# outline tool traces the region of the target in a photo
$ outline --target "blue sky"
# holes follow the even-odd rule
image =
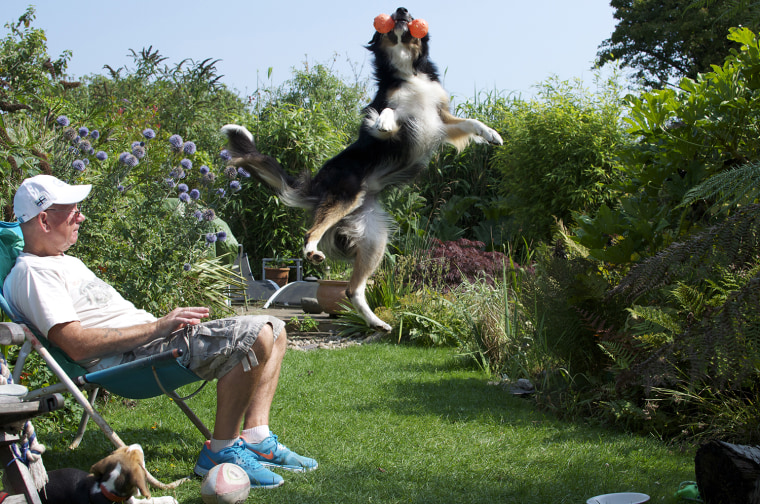
[[[371,75],[369,54],[363,47],[373,35],[373,19],[377,14],[393,12],[399,6],[407,7],[413,16],[427,20],[431,37],[431,59],[439,66],[446,89],[461,102],[481,91],[515,93],[530,97],[534,85],[554,75],[564,80],[579,78],[590,85],[593,77],[592,65],[599,45],[614,30],[613,11],[606,0],[473,0],[456,2],[445,0],[418,0],[393,3],[364,0],[323,2],[276,0],[250,0],[120,1],[2,0],[2,24],[16,20],[31,3],[36,6],[37,18],[34,25],[46,31],[50,56],[56,57],[66,48],[74,52],[67,71],[74,76],[103,73],[105,63],[115,68],[131,64],[128,50],[152,46],[174,63],[186,58],[199,61],[209,58],[222,60],[216,65],[225,83],[243,95],[252,93],[261,84],[266,85],[268,69],[272,68],[272,84],[279,84],[290,78],[293,67],[302,67],[305,62],[330,64],[343,78],[364,77]]]

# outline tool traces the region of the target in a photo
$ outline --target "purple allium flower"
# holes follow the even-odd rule
[[[131,168],[133,168],[139,164],[138,158],[131,154],[127,154],[124,158],[122,162],[126,165]]]
[[[196,145],[191,141],[186,141],[183,146],[183,150],[186,154],[191,155],[195,153],[196,151]]]
[[[117,187],[117,190],[122,193],[125,192],[126,188],[121,184],[120,183]]]
[[[225,189],[221,188],[219,188],[218,190],[217,188],[216,194],[223,198],[224,196],[225,198],[226,193]]]
[[[149,128],[143,131],[142,134],[145,138],[149,140],[155,138],[156,134],[154,130]]]
[[[203,218],[207,221],[213,221],[216,217],[215,211],[212,209],[208,209],[203,213]]]
[[[197,200],[200,198],[201,194],[199,190],[198,189],[194,189],[190,191],[189,195],[192,200]]]
[[[204,165],[202,165],[199,170],[199,173],[202,175],[206,175],[210,170],[208,166]]]
[[[197,210],[194,212],[194,216],[200,221],[203,220],[204,216],[204,214],[201,210]]]
[[[189,159],[185,158],[180,161],[180,165],[186,170],[190,170],[192,167],[192,163]]]
[[[91,145],[89,141],[85,140],[83,140],[78,144],[78,148],[79,148],[81,152],[86,153],[91,149]]]
[[[98,130],[93,130],[90,132],[90,136],[93,140],[97,140],[100,136],[100,134]]]
[[[221,159],[226,161],[231,159],[231,157],[228,151],[229,150],[223,149],[220,153],[220,157]]]
[[[181,183],[177,186],[177,190],[182,193],[183,193],[187,192],[189,188],[188,187],[186,184],[182,183]]]
[[[246,178],[250,178],[251,176],[251,174],[243,168],[241,167],[239,167],[237,171],[240,176]]]
[[[224,231],[220,231],[216,234],[218,241],[223,242],[227,239],[227,233]]]
[[[139,141],[133,141],[131,144],[131,148],[134,149],[136,147],[141,145],[143,143]]]
[[[227,166],[224,171],[225,176],[229,179],[231,180],[236,178],[238,173],[236,167],[232,166]]]
[[[69,126],[70,122],[68,117],[64,115],[59,115],[56,120],[57,124],[63,127]]]
[[[139,159],[143,159],[145,157],[146,153],[145,148],[142,146],[138,145],[132,148],[132,154]]]
[[[89,130],[87,127],[83,126],[78,129],[78,133],[80,137],[87,137],[89,134]]]
[[[90,150],[89,148],[87,154],[92,155],[96,154],[95,153],[94,147],[93,149],[91,146]]]
[[[69,141],[73,141],[76,136],[76,131],[72,128],[66,128],[63,133],[63,136],[65,140]]]
[[[239,191],[241,189],[241,185],[239,181],[235,180],[234,180],[230,182],[230,189],[235,192]]]
[[[210,185],[214,183],[216,176],[214,173],[210,172],[205,175],[204,175],[202,179],[202,183],[206,185]]]
[[[188,271],[190,271],[192,267],[190,263],[185,263],[183,266],[183,270],[187,272]]]
[[[107,153],[101,150],[96,153],[95,156],[99,161],[104,161],[109,158],[108,157]]]
[[[72,167],[75,169],[80,172],[84,171],[86,167],[83,161],[78,159],[74,161],[73,160]]]
[[[169,178],[165,180],[166,183],[169,188],[174,188],[176,184],[176,182],[171,178]]]
[[[206,234],[206,242],[209,244],[213,243],[217,241],[217,235],[214,233],[210,233]]]
[[[169,137],[169,142],[172,149],[173,150],[177,152],[181,151],[181,150],[183,146],[183,141],[182,139],[179,135],[175,134]]]
[[[170,177],[171,176],[177,179],[181,179],[185,178],[186,175],[184,171],[181,167],[174,167],[170,173]]]
[[[83,161],[85,165],[85,166],[89,166],[90,162],[89,159],[85,158]]]
[[[180,201],[186,203],[190,201],[190,197],[188,193],[186,192],[182,192],[178,197]]]
[[[130,154],[127,152],[123,152],[119,154],[118,161],[122,163],[123,163],[125,158]]]
[[[72,143],[75,145],[77,144],[81,141],[81,137],[80,136],[76,136],[72,139]]]

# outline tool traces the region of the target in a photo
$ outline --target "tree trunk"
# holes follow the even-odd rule
[[[705,444],[698,449],[695,459],[695,470],[698,487],[702,498],[706,504],[760,504],[760,447],[736,445],[718,441],[712,441]]]

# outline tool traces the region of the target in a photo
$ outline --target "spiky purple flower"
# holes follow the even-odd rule
[[[90,136],[93,140],[97,140],[100,136],[100,134],[98,130],[93,130],[90,132]]]
[[[117,190],[122,193],[125,192],[126,188],[121,184],[120,184],[118,185],[117,186]]]
[[[89,130],[87,127],[83,126],[78,129],[78,133],[80,137],[85,137],[89,135]]]
[[[217,235],[214,233],[207,233],[206,236],[206,242],[209,244],[211,244],[217,241]]]
[[[180,136],[176,134],[169,136],[169,143],[172,149],[176,152],[177,152],[181,151],[184,142]]]
[[[225,189],[221,188],[219,188],[218,190],[217,188],[216,194],[223,198],[224,196],[225,198],[226,193]]]
[[[225,161],[232,159],[227,149],[223,149],[220,153],[220,158]]]
[[[229,166],[228,166],[224,169],[224,173],[227,178],[231,180],[236,178],[238,173],[236,167],[231,165]]]
[[[216,234],[218,241],[223,242],[227,239],[227,233],[224,231],[220,231],[216,233]]]
[[[139,164],[138,158],[131,154],[127,154],[122,161],[122,163],[131,168],[133,168]]]
[[[186,272],[191,270],[192,269],[192,265],[189,263],[185,263],[183,266],[183,270],[186,271]]]
[[[191,155],[193,155],[196,151],[196,145],[191,141],[186,141],[183,146],[183,150],[186,154]]]
[[[139,159],[143,159],[144,158],[146,154],[146,150],[143,146],[137,145],[138,146],[134,146],[132,150],[132,154]]]
[[[82,160],[78,159],[72,162],[72,167],[77,170],[77,171],[82,172],[84,171],[86,167],[84,162]]]
[[[236,192],[240,190],[241,189],[241,185],[239,181],[235,180],[234,180],[230,182],[230,189],[234,192]]]
[[[210,170],[208,166],[204,165],[202,165],[199,170],[199,173],[202,175],[206,175]]]
[[[170,173],[170,177],[171,176],[177,179],[182,179],[186,177],[186,175],[184,171],[181,167],[174,167]]]
[[[200,198],[201,194],[199,190],[197,189],[192,189],[189,193],[190,198],[193,200],[197,200]]]
[[[129,152],[123,152],[119,154],[118,160],[120,163],[124,163],[125,158],[129,155],[130,155]]]
[[[181,202],[186,203],[190,201],[190,197],[188,193],[186,192],[182,192],[178,197]]]
[[[146,139],[150,140],[154,138],[155,138],[156,134],[154,130],[149,128],[143,131],[142,134]]]
[[[194,212],[194,216],[200,221],[203,220],[204,216],[204,214],[201,210],[197,210]]]
[[[215,220],[216,216],[215,211],[212,209],[208,209],[203,213],[203,218],[207,221],[211,221]]]
[[[249,178],[252,176],[251,175],[248,171],[241,167],[239,167],[237,171],[240,176],[244,178]]]
[[[176,186],[176,182],[171,178],[167,178],[165,181],[167,185],[169,188],[173,188]]]
[[[57,117],[56,122],[58,125],[64,127],[69,126],[70,122],[68,117],[64,115],[61,115]]]
[[[190,170],[192,167],[192,163],[189,159],[185,158],[184,158],[180,161],[180,165],[186,170]]]
[[[189,188],[188,188],[187,184],[181,183],[177,186],[177,190],[182,193],[186,193],[187,192]]]

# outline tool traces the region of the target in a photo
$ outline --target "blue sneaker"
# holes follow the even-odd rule
[[[210,451],[210,441],[206,442],[201,451],[197,462],[194,469],[195,474],[202,477],[206,475],[212,467],[222,463],[232,463],[238,465],[248,474],[252,488],[273,488],[278,487],[284,483],[283,478],[262,466],[246,447],[242,439],[238,439],[233,446],[223,449],[217,453]]]
[[[243,443],[256,460],[264,466],[278,468],[291,471],[299,472],[303,472],[315,470],[318,466],[317,461],[311,458],[301,456],[290,450],[285,446],[278,442],[277,436],[271,433],[262,443],[254,444],[249,443],[243,439]]]

